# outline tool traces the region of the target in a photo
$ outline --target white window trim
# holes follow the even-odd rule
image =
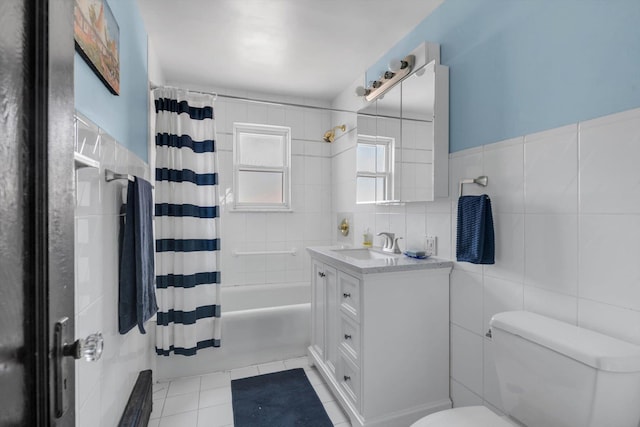
[[[245,123],[234,123],[233,128],[233,191],[234,193],[233,204],[231,211],[244,212],[291,212],[291,127]],[[247,132],[283,136],[283,167],[273,167],[249,165],[243,165],[239,163],[239,149],[237,143],[237,134]],[[258,203],[238,203],[239,193],[238,184],[240,171],[279,172],[283,172],[283,203],[274,204]]]
[[[386,168],[385,168],[387,172],[381,173],[356,170],[356,182],[358,177],[376,178],[381,177],[385,178],[385,201],[387,201],[393,200],[394,183],[393,178],[393,171],[395,163],[394,159],[395,155],[395,139],[390,137],[365,135],[359,133],[357,143],[358,144],[362,143],[370,145],[387,145]],[[357,202],[357,204],[375,204],[383,201],[371,201],[369,202]],[[357,156],[357,146],[356,148],[356,158]]]

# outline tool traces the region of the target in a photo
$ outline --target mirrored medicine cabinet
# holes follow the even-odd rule
[[[448,98],[448,67],[440,65],[436,59],[424,65],[417,67],[404,79],[358,112],[357,123],[358,134],[357,153],[357,174],[356,183],[357,203],[395,203],[432,201],[436,198],[448,196],[449,105]]]

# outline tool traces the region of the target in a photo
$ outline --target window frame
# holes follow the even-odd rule
[[[383,178],[385,184],[384,195],[385,199],[380,201],[376,200],[359,202],[356,194],[356,204],[373,204],[393,200],[394,188],[394,178],[395,152],[395,139],[391,137],[366,135],[358,134],[356,149],[356,192],[358,188],[358,178],[362,177],[369,178]],[[386,172],[364,171],[359,170],[357,166],[358,162],[357,156],[358,154],[358,147],[360,144],[369,145],[382,145],[386,146],[386,151],[385,168]]]
[[[291,128],[284,126],[268,125],[248,123],[233,123],[233,190],[234,194],[232,211],[247,212],[264,212],[269,211],[288,212],[292,211],[291,206]],[[283,163],[282,167],[248,165],[240,163],[240,149],[238,141],[239,137],[242,133],[247,133],[267,135],[276,135],[282,138],[283,151],[282,155]],[[282,173],[282,195],[283,199],[282,203],[273,203],[239,202],[240,196],[239,186],[240,178],[240,172],[273,172]]]

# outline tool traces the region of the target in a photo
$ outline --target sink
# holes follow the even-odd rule
[[[332,249],[332,251],[347,257],[349,257],[361,260],[390,259],[399,257],[402,254],[385,253],[367,248],[357,248],[355,249]]]
[[[382,251],[381,248],[377,248],[334,246],[327,246],[325,247],[308,247],[307,250],[312,256],[332,265],[336,265],[350,270],[360,274],[381,273],[396,271],[402,271],[423,269],[442,268],[452,268],[453,262],[430,257],[426,259],[419,259],[411,258],[402,254],[396,254]]]

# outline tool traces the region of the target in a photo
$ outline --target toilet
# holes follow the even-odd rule
[[[626,342],[592,331],[526,311],[514,311],[496,314],[491,321],[492,343],[501,398],[506,415],[502,417],[483,406],[460,407],[431,414],[415,422],[411,427],[511,427],[515,426],[538,427],[638,427],[640,419],[640,346]]]

